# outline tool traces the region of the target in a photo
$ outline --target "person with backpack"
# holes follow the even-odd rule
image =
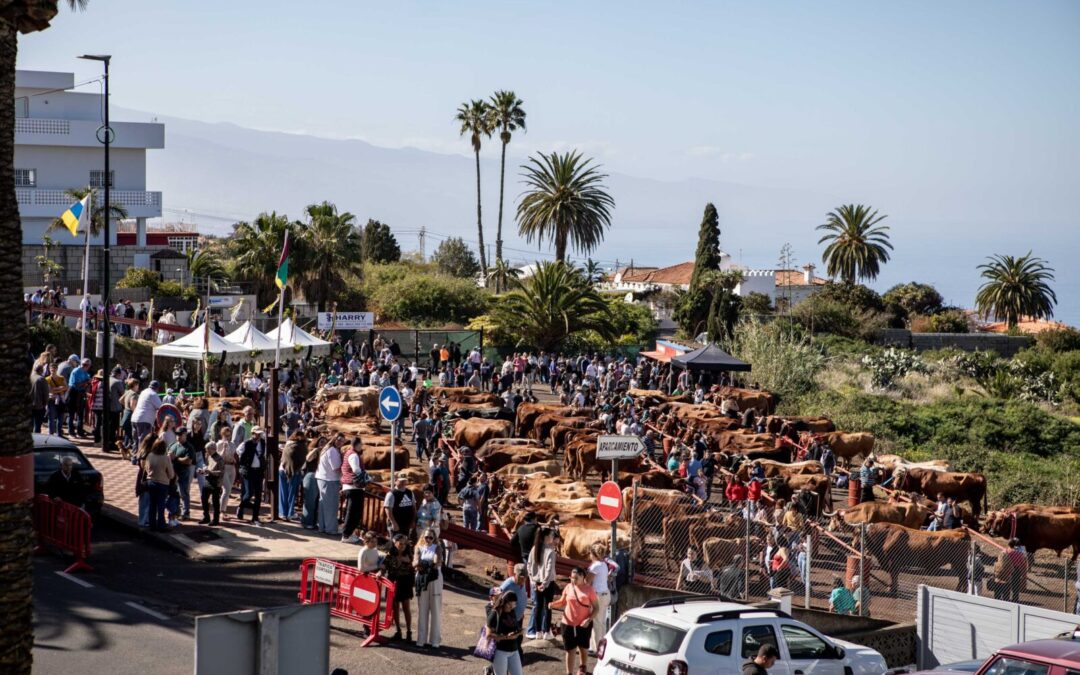
[[[486,619],[487,634],[489,638],[495,641],[495,652],[492,661],[492,669],[495,675],[521,675],[522,669],[520,650],[522,635],[521,616],[519,612],[519,597],[514,591],[504,591],[494,601]]]

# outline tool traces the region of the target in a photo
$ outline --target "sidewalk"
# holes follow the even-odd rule
[[[79,446],[95,468],[103,474],[104,502],[102,515],[151,539],[161,542],[191,558],[227,561],[300,561],[307,558],[320,557],[355,565],[360,546],[340,543],[340,537],[319,534],[303,528],[298,522],[270,521],[269,495],[265,493],[260,517],[264,522],[257,528],[247,520],[241,522],[234,518],[235,510],[239,503],[239,490],[233,490],[229,503],[228,514],[223,513],[222,525],[215,527],[197,524],[202,515],[198,484],[193,480],[191,488],[191,520],[185,521],[167,533],[156,533],[138,526],[138,501],[134,489],[138,468],[115,453],[105,453],[89,440],[69,439]]]

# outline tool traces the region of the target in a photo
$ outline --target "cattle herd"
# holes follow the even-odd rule
[[[1073,562],[1080,551],[1080,511],[1074,508],[1022,504],[987,513],[987,484],[983,474],[959,472],[946,460],[910,462],[895,454],[875,454],[875,438],[871,433],[839,430],[826,417],[786,417],[775,414],[775,398],[767,392],[716,386],[701,404],[653,391],[625,391],[612,398],[591,399],[589,408],[528,401],[509,411],[499,397],[467,388],[432,387],[417,393],[415,411],[423,409],[442,422],[439,443],[454,463],[469,455],[489,479],[488,516],[510,534],[528,510],[536,512],[542,522],[557,523],[562,536],[562,556],[584,560],[591,543],[610,541],[610,526],[598,518],[595,501],[597,483],[610,478],[610,462],[596,459],[597,437],[629,427],[646,437],[647,454],[621,462],[616,480],[623,489],[626,508],[617,526],[619,547],[628,551],[637,569],[662,584],[692,546],[699,549],[707,566],[718,568],[750,549],[752,562],[777,537],[796,545],[801,537],[855,546],[862,525],[865,551],[881,593],[896,593],[900,574],[955,576],[957,589],[969,582],[973,536],[986,546],[1017,538],[1030,555],[1044,549],[1060,554],[1070,547]],[[377,419],[377,392],[373,389],[339,387],[320,393],[316,408],[326,429],[362,437],[364,466],[384,481],[390,467],[389,436]],[[696,448],[699,458],[711,458],[706,498],[685,476],[667,467],[670,453],[693,455]],[[878,480],[875,501],[848,506],[847,492],[836,485],[856,478],[866,458],[870,458]],[[729,504],[723,486],[731,480],[746,484],[755,474],[765,477],[760,504]],[[962,527],[929,531],[939,494],[955,499]],[[416,489],[430,480],[426,461],[418,468],[406,448],[398,448],[394,463]],[[799,511],[795,533],[780,527],[778,502]],[[829,474],[810,448],[829,447],[836,461]],[[722,402],[735,400],[741,415],[721,412]]]

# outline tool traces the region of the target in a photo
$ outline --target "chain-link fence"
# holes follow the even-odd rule
[[[792,592],[794,605],[895,621],[911,621],[916,614],[917,588],[922,584],[1062,611],[1079,611],[1080,566],[1068,556],[1041,549],[1034,554],[966,528],[936,532],[887,523],[848,524],[840,514],[817,509],[814,501],[795,495],[788,501],[763,495],[759,501],[730,501],[715,487],[703,498],[674,491],[638,486],[627,490],[625,519],[630,522],[637,553],[634,571],[638,583],[688,592],[720,595],[734,600],[759,601],[784,591]]]

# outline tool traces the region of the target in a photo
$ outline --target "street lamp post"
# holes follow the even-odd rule
[[[110,201],[110,149],[112,134],[109,119],[109,70],[111,55],[83,55],[78,58],[102,62],[104,66],[104,131],[103,135],[104,155],[104,182],[102,269],[102,296],[105,309],[102,321],[102,350],[103,382],[106,388],[103,396],[102,449],[107,452],[113,449],[109,447],[113,438],[110,386],[111,371],[110,364],[110,327],[109,310],[111,306],[110,289],[110,222],[111,218]]]

